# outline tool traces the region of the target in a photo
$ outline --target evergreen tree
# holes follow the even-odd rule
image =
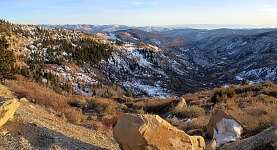
[[[249,83],[249,81],[245,78],[241,81],[241,85],[248,85]]]
[[[10,46],[5,38],[6,37],[1,37],[0,42],[0,80],[6,79],[10,79],[14,78],[14,74],[16,73],[15,64],[15,57],[13,53],[14,52],[6,49]]]

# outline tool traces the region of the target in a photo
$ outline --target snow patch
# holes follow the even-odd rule
[[[162,88],[161,88],[159,84],[151,85],[147,85],[140,82],[136,82],[130,83],[131,82],[127,82],[123,83],[124,88],[125,87],[128,87],[129,89],[132,88],[137,88],[142,90],[148,94],[149,96],[153,96],[161,98],[165,98],[169,96],[171,94],[169,94]]]
[[[253,82],[261,82],[265,80],[273,80],[277,79],[277,66],[272,66],[270,67],[264,67],[260,68],[252,69],[245,71],[240,72],[235,78],[238,80],[242,80],[244,78],[251,79],[249,78],[253,79]]]
[[[113,33],[109,33],[108,35],[108,39],[115,40],[120,40],[115,36],[117,35]]]

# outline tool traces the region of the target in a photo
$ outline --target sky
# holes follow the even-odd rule
[[[131,26],[143,26],[174,25],[183,25],[188,24],[192,25],[201,24],[211,25],[215,24],[224,25],[242,25],[251,27],[252,26],[272,26],[277,27],[277,0],[0,0],[0,18],[14,23],[27,24],[97,24],[101,25],[108,24],[119,24]]]

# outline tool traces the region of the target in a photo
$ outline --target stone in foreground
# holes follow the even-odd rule
[[[216,110],[214,114],[209,121],[209,122],[207,126],[206,136],[212,138],[213,138],[214,134],[214,130],[218,131],[217,124],[218,123],[224,118],[227,119],[231,119],[233,120],[242,126],[243,129],[247,129],[246,128],[241,122],[231,115],[230,115],[224,111],[222,110]]]
[[[16,100],[18,99],[3,100],[3,99],[1,100],[0,98],[0,127],[6,123],[10,118],[12,118],[15,112],[19,106],[21,104]]]
[[[261,132],[254,136],[238,141],[232,143],[228,143],[219,148],[221,149],[219,150],[276,150],[277,148],[277,125],[275,125]]]
[[[173,150],[182,149],[187,150],[185,149],[192,150],[205,150],[205,143],[203,137],[199,136],[190,136],[184,132],[174,127],[170,124],[160,117],[156,115],[143,115],[125,114],[119,118],[118,122],[114,130],[114,136],[115,140],[119,143],[120,148],[124,150],[146,150],[144,149],[151,150]]]
[[[234,120],[232,119],[227,119],[223,118],[221,121],[216,124],[218,129],[217,132],[214,128],[214,134],[213,139],[217,140],[216,141],[216,147],[218,147],[222,144],[227,143],[233,141],[237,141],[241,136],[243,129],[241,125]]]
[[[207,130],[206,135],[209,137],[211,137],[216,140],[216,147],[220,147],[222,144],[227,143],[233,141],[235,141],[239,139],[242,133],[245,128],[237,119],[223,111],[224,110],[217,110],[213,116],[211,118],[207,126]]]

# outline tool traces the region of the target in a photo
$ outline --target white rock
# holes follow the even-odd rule
[[[218,130],[217,132],[214,128],[214,133],[213,137],[216,141],[216,147],[220,147],[221,144],[231,141],[236,141],[241,135],[243,131],[243,128],[239,123],[232,119],[229,119],[223,118],[220,122],[216,123],[216,125]]]

